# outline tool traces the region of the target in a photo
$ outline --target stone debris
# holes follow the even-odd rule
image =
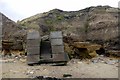
[[[118,60],[108,60],[110,61],[106,61],[105,63],[110,65],[114,65],[114,64],[118,63]]]
[[[31,70],[28,70],[26,73],[26,75],[33,75],[35,71]]]
[[[119,60],[115,59],[112,59],[108,57],[105,57],[102,55],[99,56],[91,59],[86,60],[89,61],[88,64],[92,63],[91,62],[95,64],[96,63],[103,63],[107,64],[112,65],[119,63]],[[28,57],[24,56],[7,56],[3,57],[1,54],[2,58],[0,59],[0,63],[14,63],[19,61],[23,63],[26,63],[27,60],[25,59]],[[67,64],[72,63],[72,65],[76,64],[76,63],[80,64],[84,63],[82,62],[83,60],[82,61],[79,59],[72,59],[68,62],[69,63]],[[47,65],[49,64],[41,64],[42,66]],[[30,72],[31,74],[33,73],[31,72]],[[51,65],[53,65],[52,63]],[[45,68],[44,70],[46,70]],[[85,60],[85,59],[84,58],[84,60]]]
[[[92,60],[93,63],[98,63],[100,61],[97,59]]]
[[[0,63],[15,63],[17,61],[21,61],[19,62],[25,63],[26,61],[26,57],[24,56],[7,56],[9,55],[5,56],[1,55],[2,57],[0,59]]]
[[[67,63],[69,64],[70,63],[74,64],[78,63],[78,60],[76,59],[72,59]]]
[[[2,59],[1,58],[0,63],[12,63],[17,62],[13,59]]]
[[[91,62],[96,63],[105,63],[111,65],[113,65],[119,62],[119,60],[112,60],[106,57],[106,58],[100,56],[100,57],[95,58],[91,60]]]
[[[28,72],[31,74],[34,74],[34,72],[32,71]]]

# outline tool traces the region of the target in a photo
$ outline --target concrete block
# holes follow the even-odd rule
[[[52,53],[54,54],[63,53],[64,51],[64,46],[52,46]]]
[[[40,55],[27,55],[27,62],[28,64],[33,63],[38,63],[40,59]]]
[[[50,36],[51,40],[53,38],[62,38],[62,32],[60,31],[52,31],[54,32],[50,32]]]
[[[69,61],[69,57],[68,56],[66,53],[63,53],[59,54],[53,54],[53,60],[56,61]]]
[[[40,47],[28,47],[27,50],[27,54],[32,55],[39,55],[40,53]]]
[[[51,39],[51,45],[63,45],[63,40],[61,39]]]
[[[27,40],[27,44],[28,48],[30,46],[40,46],[40,41],[38,40]]]
[[[33,31],[27,33],[27,39],[40,39],[40,36],[38,31],[33,30]]]

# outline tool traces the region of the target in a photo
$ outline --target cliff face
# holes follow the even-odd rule
[[[58,30],[62,30],[64,34],[64,36],[68,35],[72,38],[77,40],[78,41],[89,41],[99,43],[103,43],[108,46],[115,46],[119,44],[120,44],[118,40],[119,35],[118,34],[118,21],[119,17],[118,15],[119,9],[107,6],[98,6],[96,7],[90,7],[82,10],[76,11],[68,11],[70,12],[60,10],[58,9],[51,10],[51,11],[39,14],[33,16],[23,20],[18,23],[22,25],[23,26],[27,26],[28,29],[34,28],[35,29],[39,29],[40,27],[40,31],[41,35],[47,34],[51,31]]]
[[[24,38],[25,34],[25,33],[20,26],[13,21],[11,20],[3,14],[1,12],[0,14],[2,18],[1,17],[2,20],[1,21],[2,27],[1,25],[2,29],[2,33],[3,37],[2,35],[3,44],[2,42],[3,49],[17,49],[21,50],[22,48],[22,42]],[[11,43],[12,43],[12,45],[8,44]]]

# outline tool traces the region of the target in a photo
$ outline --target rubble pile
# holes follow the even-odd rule
[[[1,55],[0,56],[0,60],[1,58],[0,63],[14,63],[19,62],[26,63],[27,59],[25,58],[28,56],[20,55],[11,55],[13,56],[9,55],[5,55],[7,56]]]
[[[111,65],[118,64],[119,62],[119,60],[111,58],[108,58],[101,56],[94,58],[90,60],[92,63],[103,63]]]

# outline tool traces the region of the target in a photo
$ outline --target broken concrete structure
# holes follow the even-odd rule
[[[40,36],[38,31],[33,30],[32,32],[28,32],[27,37],[27,61],[29,65],[31,65],[37,63],[61,63],[66,64],[66,63],[69,59],[68,55],[67,54],[66,52],[65,54],[64,47],[62,33],[61,31],[57,31],[51,32],[50,33],[49,39],[45,40],[42,40]]]
[[[52,53],[54,61],[64,61],[65,62],[69,60],[67,53],[64,51],[64,45],[63,40],[63,36],[61,31],[53,31],[55,32],[50,32],[50,39],[51,43]]]
[[[28,32],[27,37],[27,50],[28,51],[27,54],[28,52],[27,57],[28,64],[37,63],[39,62],[40,54],[40,39],[39,32],[37,31],[31,31],[33,32]]]

